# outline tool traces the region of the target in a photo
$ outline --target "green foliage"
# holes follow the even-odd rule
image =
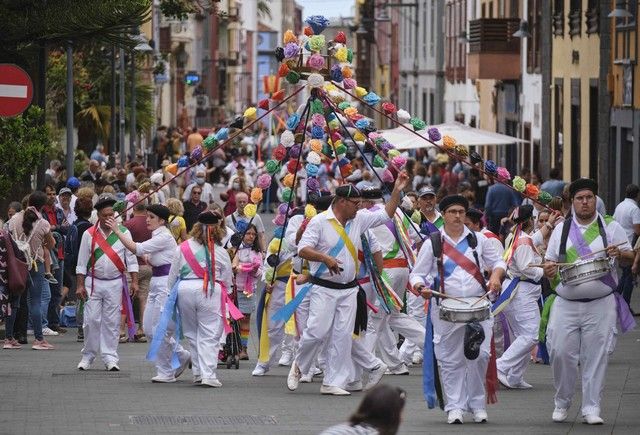
[[[0,161],[0,197],[5,197],[14,187],[23,183],[33,171],[36,166],[42,162],[50,147],[50,143],[48,129],[43,121],[43,110],[36,106],[32,106],[21,115],[13,118],[0,118],[0,155],[4,156]]]

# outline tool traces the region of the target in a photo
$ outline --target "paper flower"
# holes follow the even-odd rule
[[[177,163],[173,163],[165,167],[165,171],[175,176],[177,174],[178,168]]]
[[[276,92],[271,95],[270,99],[274,101],[281,101],[284,99],[285,95],[285,91],[282,89]]]
[[[347,50],[347,62],[351,63],[353,59],[353,52],[349,47]]]
[[[288,172],[293,174],[294,173],[299,169],[301,164],[299,162],[297,158],[291,158],[287,164],[287,170]]]
[[[385,102],[383,103],[382,103],[381,107],[385,114],[389,115],[396,112],[396,107],[393,103],[389,102]]]
[[[338,62],[342,63],[347,62],[348,51],[345,47],[341,47],[334,52],[334,57]]]
[[[454,148],[454,152],[457,156],[461,158],[465,158],[468,156],[469,152],[466,146],[461,144],[457,144]]]
[[[113,208],[114,212],[121,213],[126,209],[126,201],[120,200],[115,203],[112,208]]]
[[[539,194],[539,189],[536,185],[528,183],[526,186],[524,193],[526,196],[532,198],[537,199]]]
[[[283,40],[283,41],[285,45],[289,43],[295,43],[297,42],[297,38],[295,34],[291,30],[287,30],[284,35]]]
[[[236,222],[235,226],[238,233],[245,233],[248,227],[248,222],[243,220],[240,220]]]
[[[257,187],[261,189],[268,189],[271,184],[271,176],[268,174],[263,174],[257,177]]]
[[[316,113],[311,116],[311,120],[312,124],[316,126],[323,127],[326,125],[326,121],[324,116],[322,114]]]
[[[289,147],[294,144],[295,140],[294,134],[290,131],[289,130],[285,130],[281,135],[280,140],[282,144],[286,147]]]
[[[498,180],[501,181],[506,182],[510,180],[511,179],[511,175],[507,169],[503,167],[498,167],[496,171]]]
[[[355,127],[360,130],[367,128],[369,125],[369,121],[366,119],[362,119],[355,122]]]
[[[315,35],[318,35],[323,32],[330,23],[324,16],[320,15],[312,15],[305,20],[305,23],[309,25],[312,29]]]
[[[272,158],[278,161],[282,161],[286,156],[287,152],[287,149],[281,144],[280,144],[275,148],[273,149],[272,154]]]
[[[370,92],[364,96],[363,99],[368,105],[373,106],[379,103],[381,99],[378,95],[373,92]]]
[[[323,146],[322,141],[321,141],[317,139],[311,139],[309,142],[309,146],[311,150],[319,154],[323,152],[322,151]]]
[[[271,175],[273,175],[278,172],[280,167],[278,162],[275,160],[268,160],[265,165],[265,168],[267,172]]]
[[[362,142],[366,140],[366,136],[360,131],[356,131],[353,136],[353,139],[357,142]],[[358,122],[360,122],[359,120]]]
[[[244,112],[243,117],[252,121],[256,119],[256,117],[257,111],[255,107],[248,107]]]
[[[284,225],[286,217],[282,214],[277,214],[275,218],[274,218],[272,222],[277,226],[281,226]]]
[[[346,153],[347,149],[345,145],[343,144],[339,144],[341,145],[336,145],[336,153],[339,155],[343,155]]]
[[[399,109],[396,114],[399,122],[404,124],[409,122],[411,118],[410,113],[402,109]]]
[[[448,150],[452,150],[456,145],[457,144],[456,140],[452,137],[448,135],[444,135],[442,138],[442,144],[444,148]]]
[[[286,202],[280,203],[277,209],[277,213],[283,215],[287,215],[290,209],[290,207],[288,203]]]
[[[383,168],[385,167],[385,163],[383,158],[381,156],[377,155],[375,155],[373,159],[372,165],[376,168]]]
[[[319,169],[318,166],[315,165],[310,163],[307,163],[305,167],[306,172],[309,177],[313,177],[317,175]]]
[[[278,62],[282,62],[285,58],[284,48],[282,47],[276,47],[274,51],[274,54]]]
[[[411,218],[411,219],[414,223],[419,224],[421,223],[421,214],[419,210],[416,210],[412,213]]]
[[[487,160],[485,163],[485,172],[486,172],[491,175],[495,175],[497,170],[497,164],[492,160]]]
[[[440,140],[441,139],[441,135],[438,129],[434,127],[432,127],[427,130],[427,131],[429,139],[433,142],[436,142]]]
[[[339,167],[340,173],[342,178],[345,178],[351,175],[353,170],[352,166],[350,163]]]
[[[515,176],[513,179],[512,184],[514,189],[519,192],[524,192],[527,184],[525,180],[519,176]]]
[[[338,64],[334,64],[331,68],[330,73],[330,77],[332,81],[338,82],[342,82],[343,80],[343,76],[342,71],[339,65]]]
[[[295,144],[289,148],[289,157],[292,159],[296,159],[299,157],[301,150],[301,145],[299,144]]]
[[[289,71],[286,76],[285,78],[290,84],[294,84],[298,83],[300,79],[300,74],[295,71]]]
[[[479,153],[475,151],[472,151],[470,154],[470,159],[472,164],[475,165],[479,163],[482,163],[483,160]]]
[[[411,118],[410,121],[409,121],[415,131],[422,130],[426,127],[426,125],[425,121],[422,120],[414,117],[415,118]]]
[[[265,282],[269,283],[270,282],[274,281],[275,271],[273,267],[270,267],[265,269]]]
[[[251,202],[256,203],[260,202],[263,198],[263,194],[262,189],[258,187],[254,187],[250,192],[250,196]],[[246,213],[246,208],[245,210],[245,215]]]
[[[319,35],[315,35],[310,37],[308,41],[308,46],[309,44],[310,51],[317,52],[321,51],[325,46],[326,43],[324,35]],[[324,59],[322,59],[323,65],[324,63]]]
[[[300,116],[296,113],[292,113],[287,120],[286,125],[288,130],[294,130],[298,125],[300,121]]]
[[[178,168],[184,168],[189,166],[189,160],[187,156],[182,156],[178,159],[177,164]]]
[[[319,88],[323,86],[324,82],[324,78],[322,75],[313,73],[315,74],[310,74],[307,79],[307,81],[308,85],[312,88]]]
[[[261,109],[265,110],[269,110],[269,99],[263,99],[258,102],[258,107]]]
[[[292,200],[293,196],[293,192],[291,188],[287,187],[285,187],[282,191],[282,197],[283,201],[288,202],[289,202]]]
[[[303,29],[303,34],[308,37],[313,35],[314,34],[313,29],[309,26],[305,26]]]
[[[397,156],[392,158],[392,162],[397,168],[401,169],[405,166],[407,162],[407,158],[403,156]]]
[[[190,156],[193,161],[196,162],[201,160],[203,155],[203,149],[201,145],[197,145],[191,153]]]
[[[289,187],[289,188],[293,187],[295,175],[290,173],[288,174],[287,174],[283,177],[282,182],[285,187]]]
[[[546,205],[546,204],[550,203],[553,198],[551,194],[545,191],[540,191],[538,195],[538,201]]]
[[[254,204],[248,203],[250,204],[245,205],[244,209],[244,213],[247,217],[251,218],[255,216],[257,212],[257,206]]]
[[[284,53],[285,59],[293,59],[297,57],[299,53],[300,49],[300,48],[296,43],[292,42],[291,43],[287,43],[284,48]]]
[[[355,90],[356,96],[359,98],[363,98],[368,92],[365,88],[361,87],[356,87]]]
[[[225,127],[223,127],[217,132],[215,136],[218,141],[228,140],[227,139],[229,138],[229,129]]]
[[[343,110],[346,117],[353,118],[356,114],[357,116],[358,112],[357,108],[353,107],[349,107]]]
[[[268,252],[272,254],[275,254],[282,249],[281,245],[282,241],[282,239],[278,239],[274,238],[275,239],[272,239],[268,246]]]
[[[350,78],[344,78],[343,83],[343,87],[348,90],[357,87],[357,83],[354,79]],[[344,71],[343,74],[344,76]]]
[[[206,151],[208,152],[210,151],[217,146],[218,142],[218,140],[216,136],[211,134],[203,141],[203,145]]]
[[[305,206],[304,213],[305,218],[310,219],[316,216],[317,215],[317,211],[315,207],[312,205],[308,204]]]
[[[276,227],[274,231],[274,238],[278,238],[281,239],[284,235],[284,228],[282,227]]]
[[[313,151],[311,151],[307,156],[306,161],[309,163],[316,165],[320,165],[322,160],[320,155],[317,153]]]
[[[313,191],[318,191],[320,187],[320,184],[317,178],[313,177],[309,177],[306,183],[308,190]]]
[[[352,69],[348,66],[347,67],[346,65],[342,67],[342,73],[343,77],[348,78],[353,78],[353,73]]]
[[[387,169],[385,169],[382,174],[381,178],[383,182],[388,183],[392,183],[394,182],[394,178],[391,172]]]
[[[311,129],[311,134],[312,138],[320,139],[324,137],[324,130],[322,127],[315,125],[313,125]]]
[[[338,32],[337,32],[333,40],[333,41],[337,43],[346,44],[346,36],[344,32],[340,31]]]

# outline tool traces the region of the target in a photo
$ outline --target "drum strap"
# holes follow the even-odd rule
[[[561,236],[559,253],[558,262],[567,262],[567,250],[566,246],[570,231],[572,225],[574,225],[572,216],[570,213],[565,220],[565,224],[563,227]],[[603,246],[606,247],[608,243],[605,228],[599,215],[597,221],[599,234],[603,241]],[[588,243],[589,241],[585,241]]]

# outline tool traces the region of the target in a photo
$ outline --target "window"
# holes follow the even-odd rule
[[[436,9],[435,11],[436,2],[432,1],[430,4],[430,24],[429,53],[432,58],[435,56],[435,21]]]
[[[554,88],[554,139],[553,143],[554,147],[554,162],[553,166],[558,167],[562,167],[563,159],[563,106],[564,108],[563,100],[564,96],[562,79],[557,79]]]
[[[570,5],[570,9],[568,17],[569,21],[569,35],[572,37],[576,36],[580,36],[581,32],[581,26],[582,4],[582,0],[571,0]]]
[[[564,0],[555,0],[554,3],[552,22],[553,34],[555,36],[564,36]]]
[[[587,35],[599,33],[599,17],[600,19],[598,0],[588,0],[587,10],[585,13],[587,30],[586,31]]]
[[[528,40],[527,49],[527,72],[530,73],[539,72],[541,64],[541,52],[540,47],[541,41],[540,34],[541,36],[542,6],[543,0],[528,0],[528,14],[527,18],[529,25],[531,36]]]
[[[418,27],[420,27],[422,31],[422,57],[425,58],[427,57],[427,32],[426,26],[422,25]],[[424,2],[422,5],[423,16],[422,23],[427,23],[427,6]]]

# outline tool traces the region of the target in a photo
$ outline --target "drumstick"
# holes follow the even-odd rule
[[[574,264],[575,263],[555,263],[552,265],[557,266],[566,266]],[[545,264],[536,264],[532,263],[527,266],[529,267],[545,267]]]
[[[598,250],[580,257],[580,259],[584,259],[586,258],[602,252],[606,251],[609,247],[606,247],[606,248]],[[611,246],[610,247],[618,247],[623,245],[627,243],[628,242],[622,242]]]
[[[431,293],[435,295],[440,297],[449,298],[465,304],[469,305],[469,302],[466,301],[459,298],[454,297],[443,293],[437,292],[439,291],[432,290]]]
[[[472,304],[471,305],[472,308],[474,306],[484,299],[489,297],[490,292],[487,292],[486,294],[479,298]]]

